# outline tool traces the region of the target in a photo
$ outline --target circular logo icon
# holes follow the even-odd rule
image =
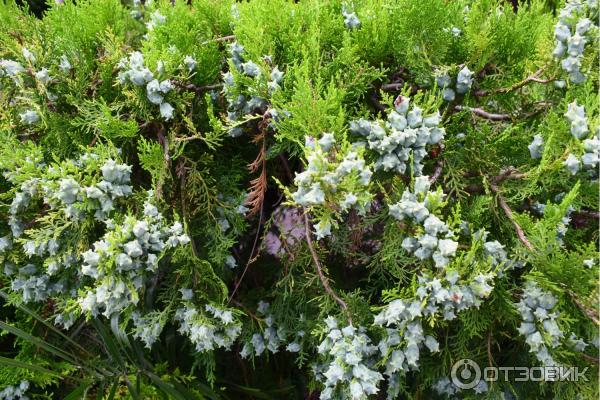
[[[473,360],[469,359],[462,359],[455,363],[452,368],[451,373],[451,378],[454,385],[461,389],[472,389],[478,384],[481,379],[481,369]]]

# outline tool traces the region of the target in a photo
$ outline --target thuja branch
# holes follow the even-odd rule
[[[308,247],[310,252],[317,271],[317,273],[325,290],[340,306],[346,315],[347,318],[350,325],[352,325],[352,319],[348,309],[347,305],[333,290],[330,286],[327,278],[324,274],[317,254],[312,241],[309,216],[307,210],[303,209],[305,229],[305,235]]]

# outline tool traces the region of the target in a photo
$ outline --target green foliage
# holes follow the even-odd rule
[[[597,1],[589,0],[569,19],[591,19],[578,62],[586,81],[576,84],[554,53],[556,24],[576,1],[499,2],[494,0],[326,0],[62,1],[22,6],[11,0],[0,3],[0,195],[0,390],[29,381],[26,395],[32,399],[274,399],[456,398],[440,392],[456,361],[469,357],[481,366],[542,366],[546,360],[530,334],[523,302],[532,292],[547,303],[550,318],[531,322],[553,363],[587,369],[588,379],[598,375],[598,227],[599,37]],[[459,392],[465,399],[597,399],[598,382],[518,382],[513,379]],[[377,167],[384,154],[412,165],[422,152],[423,177],[411,166],[401,173]],[[353,352],[338,354],[327,346],[342,337],[356,341]],[[583,106],[576,122],[588,128],[579,139],[571,130],[574,106]],[[443,126],[443,139],[428,142],[423,127]],[[458,90],[457,75],[468,74],[466,90]],[[574,157],[580,164],[574,174],[564,164]],[[366,133],[366,120],[383,128]],[[373,349],[355,345],[366,336]],[[533,139],[543,142],[536,157]],[[346,368],[337,380],[337,365]]]

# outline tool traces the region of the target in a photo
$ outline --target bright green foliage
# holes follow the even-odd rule
[[[600,149],[598,0],[500,2],[493,0],[248,0],[50,1],[39,19],[11,0],[0,0],[0,293],[3,303],[0,321],[0,399],[309,399],[445,399],[594,399],[598,397],[599,153]],[[588,381],[524,381],[499,379],[461,390],[451,378],[454,364],[469,358],[481,367],[577,366]]]

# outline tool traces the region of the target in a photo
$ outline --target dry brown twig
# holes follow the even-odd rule
[[[249,173],[255,173],[260,170],[259,176],[250,181],[250,192],[247,197],[245,203],[246,205],[251,206],[247,216],[251,216],[256,214],[263,209],[264,198],[268,184],[267,180],[266,161],[266,136],[269,117],[268,111],[263,115],[263,119],[259,123],[259,133],[254,136],[253,142],[261,144],[258,155],[252,163],[248,165]]]

